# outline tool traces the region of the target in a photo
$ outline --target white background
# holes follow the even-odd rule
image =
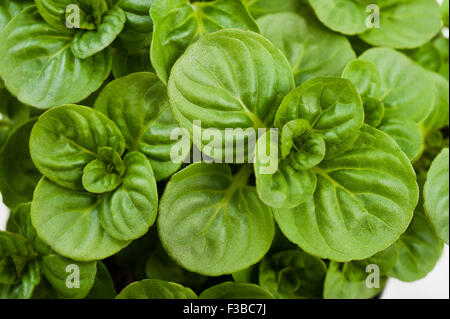
[[[424,279],[411,283],[405,283],[395,279],[390,279],[382,296],[383,299],[421,299],[432,298],[449,299],[449,247],[445,244],[445,249],[442,257],[438,264],[430,274]],[[6,207],[2,203],[0,193],[0,230],[5,228],[6,223],[9,213]],[[438,2],[442,2],[442,0],[438,0]]]

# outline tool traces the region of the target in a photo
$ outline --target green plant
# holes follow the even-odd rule
[[[0,298],[238,299],[373,298],[382,292],[390,277],[410,282],[423,278],[434,268],[448,242],[449,216],[448,128],[449,124],[448,39],[441,32],[441,23],[448,26],[448,0],[441,9],[435,0],[391,1],[340,0],[224,0],[206,1],[174,0],[3,0],[0,4],[0,191],[4,202],[12,212],[5,231],[0,231]]]

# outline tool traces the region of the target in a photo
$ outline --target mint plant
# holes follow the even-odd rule
[[[449,238],[449,196],[448,133],[449,125],[448,38],[443,31],[448,25],[448,0],[440,6],[435,0],[393,1],[332,0],[225,0],[203,1],[177,0],[3,0],[0,4],[0,193],[11,214],[6,229],[0,230],[0,298],[237,299],[335,299],[374,298],[382,293],[391,277],[408,282],[422,279],[435,267]]]

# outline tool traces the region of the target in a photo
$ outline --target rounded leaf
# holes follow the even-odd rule
[[[421,130],[419,126],[414,121],[406,119],[400,119],[393,118],[385,120],[384,122],[377,128],[392,137],[412,162],[417,159],[423,149],[423,135]]]
[[[190,289],[178,284],[170,282],[154,279],[148,279],[136,282],[129,285],[122,290],[115,299],[197,299],[196,294]]]
[[[366,23],[366,19],[367,15],[364,6],[360,3],[364,1],[344,0],[308,0],[314,10],[319,20],[332,30],[349,35],[358,34],[365,32],[367,28]]]
[[[93,193],[99,194],[113,191],[120,185],[122,181],[121,177],[118,173],[114,172],[110,172],[108,169],[108,164],[100,160],[94,160],[86,166],[83,171],[82,182],[83,186],[88,192]]]
[[[118,36],[117,41],[122,50],[126,55],[126,51],[135,51],[145,49],[146,57],[149,63],[149,56],[148,47],[151,43],[152,39],[153,23],[149,13],[153,2],[153,0],[123,0],[118,3],[118,6],[124,10],[126,15],[126,21],[124,29]],[[138,71],[146,71],[145,69],[143,70],[135,70]]]
[[[113,299],[116,297],[117,293],[115,289],[113,280],[110,274],[108,268],[104,264],[104,263],[99,261],[97,264],[97,270],[95,279],[94,284],[86,297],[88,299]]]
[[[366,32],[360,35],[363,40],[374,46],[382,46],[396,48],[415,48],[424,44],[433,38],[440,30],[440,19],[441,15],[439,6],[436,0],[413,0],[409,1],[385,1],[385,6],[382,1],[379,1],[380,28],[369,27]],[[369,0],[366,3],[370,3],[373,1]]]
[[[152,64],[161,80],[165,83],[167,83],[172,67],[184,52],[188,46],[206,34],[223,29],[234,28],[259,32],[258,27],[240,0],[219,0],[207,2],[192,2],[189,0],[154,0],[150,11],[154,24],[154,30],[151,48],[151,56]]]
[[[396,244],[395,244],[369,258],[362,260],[358,260],[347,263],[343,269],[343,272],[347,279],[353,281],[365,281],[367,278],[370,272],[367,267],[371,265],[377,265],[379,272],[379,274],[383,276],[388,275],[389,272],[394,269],[397,262],[399,256],[398,252],[398,248]]]
[[[103,16],[101,24],[97,26],[97,30],[81,30],[77,32],[73,39],[71,46],[72,53],[78,58],[85,59],[94,55],[108,47],[116,38],[122,30],[125,24],[126,18],[125,12],[119,7],[115,6]]]
[[[289,161],[278,158],[278,140],[272,141],[269,133],[266,133],[258,139],[256,146],[256,153],[254,169],[256,180],[257,191],[260,199],[269,206],[279,208],[292,208],[298,206],[313,194],[316,186],[317,178],[313,173],[305,169],[298,170],[292,167]],[[275,171],[269,167],[275,164]]]
[[[370,299],[381,293],[387,281],[387,276],[380,277],[380,288],[368,288],[367,284],[365,279],[358,281],[351,280],[346,276],[345,271],[348,264],[341,264],[332,261],[329,266],[324,286],[324,299]]]
[[[81,60],[74,56],[70,48],[72,41],[70,34],[65,34],[47,24],[40,16],[35,7],[30,7],[19,14],[5,27],[0,36],[0,76],[4,79],[7,89],[22,102],[40,108],[47,108],[59,105],[78,102],[84,99],[99,88],[111,71],[111,55],[109,49],[87,59]]]
[[[431,112],[425,120],[421,125],[422,129],[424,130],[426,135],[429,135],[432,131],[441,129],[449,125],[449,82],[445,78],[438,74],[433,72],[429,72],[429,76],[432,78],[435,85],[435,104]]]
[[[308,80],[318,76],[339,76],[347,63],[356,58],[356,56],[348,40],[344,36],[331,32],[315,21],[295,13],[279,13],[265,16],[257,20],[262,35],[269,39],[274,45],[282,51],[289,60],[295,79],[297,86]],[[275,5],[279,5],[278,0]]]
[[[371,62],[357,59],[352,61],[347,64],[342,74],[342,77],[350,80],[355,86],[358,90],[361,96],[368,97],[377,98],[381,98],[381,76],[377,69],[376,65]]]
[[[388,273],[390,276],[406,282],[412,282],[424,278],[435,267],[441,256],[443,251],[443,244],[434,231],[430,226],[422,208],[419,205],[415,212],[413,220],[407,231],[400,238],[396,243],[398,251],[398,260],[393,270]]]
[[[317,77],[306,82],[289,93],[283,101],[277,112],[275,120],[275,126],[281,128],[291,120],[302,119],[308,121],[310,125],[310,132],[315,133],[321,136],[325,142],[326,146],[326,153],[325,158],[329,159],[349,149],[358,137],[360,128],[363,124],[364,114],[361,98],[355,87],[349,80],[335,77]]]
[[[33,5],[33,1],[31,0],[3,0],[1,4],[0,5],[0,32],[7,24],[10,20],[26,7]]]
[[[268,14],[272,14],[282,12],[298,12],[301,6],[298,0],[283,0],[279,1],[267,0],[244,0],[242,1],[249,11],[253,17],[258,18],[264,16]]]
[[[34,257],[35,253],[33,248],[30,242],[23,236],[18,234],[5,231],[0,231],[0,258],[7,256],[32,257]]]
[[[153,23],[151,18],[149,14],[152,4],[154,0],[121,0],[118,5],[124,10],[127,18],[126,27],[132,30],[142,32],[151,32],[153,29]]]
[[[156,183],[150,163],[144,155],[138,152],[131,152],[126,155],[124,159],[126,170],[122,180],[122,185],[113,192],[103,195],[100,207],[100,221],[102,226],[109,235],[114,238],[123,241],[136,239],[144,235],[155,221],[157,212],[158,202],[158,196]]]
[[[236,176],[232,175],[229,166],[224,164],[211,164],[197,163],[189,166],[172,177],[166,188],[161,200],[158,222],[159,234],[164,248],[175,261],[188,270],[206,275],[214,276],[232,273],[244,269],[260,260],[269,249],[274,233],[274,225],[271,210],[260,201],[254,188],[247,185],[247,180],[251,173],[251,167],[245,166]]]
[[[174,163],[171,158],[171,151],[178,140],[171,139],[171,134],[178,126],[172,115],[169,104],[166,86],[159,80],[155,74],[142,72],[128,75],[111,82],[101,92],[95,104],[95,109],[103,113],[109,118],[116,123],[125,138],[128,151],[138,150],[150,159],[157,181],[163,180],[170,176],[181,167],[181,163]]]
[[[391,137],[369,126],[364,126],[352,149],[341,155],[330,160],[325,160],[317,167],[312,169],[318,178],[315,194],[304,203],[293,209],[275,209],[274,214],[279,226],[288,239],[297,244],[305,251],[316,256],[341,262],[367,258],[388,247],[405,232],[412,218],[413,212],[418,200],[418,188],[414,171],[409,160]]]
[[[53,254],[42,257],[42,264],[41,269],[42,273],[57,293],[59,297],[63,298],[80,299],[85,297],[91,289],[94,283],[97,269],[96,262],[87,262],[83,263],[68,259],[56,254]],[[78,287],[70,288],[67,286],[68,276],[76,271],[79,277]]]
[[[426,119],[434,106],[435,100],[434,84],[425,70],[409,59],[404,55],[394,50],[385,48],[373,48],[361,55],[359,59],[371,62],[375,64],[381,76],[381,100],[385,106],[385,116],[389,117],[404,118],[411,119],[419,123]]]
[[[256,134],[254,129],[272,126],[276,110],[285,96],[294,86],[293,76],[286,58],[265,38],[253,32],[234,30],[223,30],[208,35],[190,47],[174,66],[168,87],[171,106],[174,116],[181,126],[189,131],[192,137],[194,129],[217,128],[220,132],[220,140],[216,142],[216,147],[221,154],[207,154],[221,159],[224,154],[234,154],[233,139],[237,145],[242,145],[246,148],[250,147],[247,142],[248,134]],[[194,134],[193,139],[194,144],[206,152],[206,146],[210,141],[210,137]],[[226,128],[244,130],[235,134],[225,134]]]
[[[322,297],[323,286],[327,269],[325,263],[320,259],[298,250],[296,251],[286,251],[278,253],[266,259],[261,263],[259,273],[259,281],[261,286],[271,292],[276,298],[283,299],[309,299]]]
[[[438,235],[444,242],[449,243],[449,149],[445,147],[433,162],[428,173],[426,182],[424,188],[424,201],[425,211],[430,220],[432,226]]]
[[[117,240],[113,238],[102,228],[100,218],[100,198],[96,195],[91,194],[84,191],[79,191],[71,190],[61,187],[45,178],[43,178],[38,184],[35,191],[31,209],[32,222],[39,236],[43,240],[55,251],[68,258],[81,261],[101,260],[114,254],[129,244],[129,242]]]
[[[440,26],[440,13],[439,6],[435,0],[389,1],[380,1],[328,0],[309,0],[319,20],[332,30],[349,35],[359,34],[363,40],[375,46],[381,46],[397,48],[412,48],[420,46],[428,41],[439,32]],[[377,26],[377,18],[380,22]],[[409,23],[409,21],[415,21],[415,23]]]
[[[125,140],[115,123],[99,112],[87,107],[75,105],[66,105],[51,109],[43,114],[33,128],[30,139],[30,150],[32,160],[41,173],[49,179],[61,186],[76,190],[83,190],[82,177],[85,166],[98,157],[98,150],[104,147],[110,147],[121,156],[125,149]]]
[[[79,5],[81,1],[77,0],[34,0],[36,6],[40,14],[47,23],[52,26],[64,32],[71,33],[69,32],[73,31],[66,27],[66,7],[72,4]]]
[[[275,299],[269,292],[257,285],[245,283],[226,282],[212,287],[202,292],[199,297],[201,299]]]
[[[0,152],[0,190],[5,204],[12,208],[16,207],[19,203],[31,202],[34,190],[41,176],[31,159],[28,143],[33,126],[36,122],[36,118],[27,122],[13,131],[7,141],[5,145]]]
[[[41,281],[41,268],[40,264],[38,260],[34,260],[27,264],[23,272],[20,283],[16,285],[5,285],[7,286],[0,285],[0,299],[30,299],[37,287]]]

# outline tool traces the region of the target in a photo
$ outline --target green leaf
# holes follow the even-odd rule
[[[315,21],[310,18],[293,13],[280,13],[265,16],[257,20],[262,35],[269,39],[274,45],[282,51],[289,60],[295,79],[297,86],[308,80],[318,76],[339,76],[347,63],[357,57],[356,56],[349,42],[344,36],[336,34],[328,30]]]
[[[150,59],[149,58],[148,51],[150,46],[152,42],[152,37],[153,33],[146,33],[138,32],[130,30],[125,30],[120,33],[113,44],[113,46],[122,51],[130,53],[134,53],[140,50],[146,50],[146,58]]]
[[[99,112],[87,107],[74,105],[66,105],[51,109],[43,114],[33,128],[30,139],[30,150],[32,160],[41,173],[49,179],[61,186],[76,190],[84,189],[82,183],[83,171],[86,165],[97,158],[99,149],[103,147],[110,147],[120,155],[124,154],[125,146],[125,140],[115,123]]]
[[[331,160],[325,160],[312,170],[318,178],[315,194],[304,203],[293,209],[274,209],[275,218],[286,237],[310,254],[323,258],[342,262],[357,259],[365,259],[386,248],[399,238],[410,222],[418,197],[418,188],[416,182],[416,177],[409,160],[400,149],[391,137],[369,126],[363,126],[358,139],[351,150]]]
[[[80,299],[85,297],[89,292],[94,284],[96,272],[96,262],[83,263],[74,261],[55,254],[42,257],[42,272],[50,284],[56,291],[60,298]],[[72,274],[74,278],[70,278]]]
[[[410,160],[413,161],[418,158],[423,148],[423,135],[418,124],[411,120],[407,119],[402,119],[392,118],[384,121],[378,128],[380,130],[384,132],[393,138]]]
[[[244,269],[260,260],[269,249],[274,233],[274,224],[270,208],[264,205],[258,198],[255,188],[247,185],[247,180],[251,173],[251,167],[245,165],[238,174],[233,177],[229,166],[225,164],[213,164],[197,163],[189,166],[172,177],[166,188],[161,200],[160,213],[158,220],[158,230],[164,248],[175,261],[188,270],[202,274],[212,276],[231,273]]]
[[[249,11],[253,17],[258,18],[265,15],[283,12],[298,12],[301,5],[299,1],[295,0],[280,0],[276,1],[270,0],[244,0],[242,1]]]
[[[319,164],[324,159],[326,150],[325,142],[319,133],[309,133],[310,128],[310,124],[307,120],[299,119],[289,121],[283,127],[281,133],[281,157],[284,159],[288,158],[291,165],[298,170],[309,169]]]
[[[153,4],[150,11],[154,24],[154,30],[151,51],[151,57],[152,63],[158,75],[163,82],[167,83],[171,69],[190,44],[209,33],[224,29],[232,28],[259,32],[258,26],[240,0],[218,0],[210,2],[196,2],[192,3],[188,0],[154,0]]]
[[[329,77],[319,77],[310,80],[292,91],[286,96],[277,112],[274,124],[281,130],[281,160],[278,162],[278,140],[272,141],[272,137],[267,133],[258,139],[256,149],[255,171],[258,194],[263,202],[274,208],[293,208],[305,202],[314,192],[316,188],[317,178],[309,169],[317,165],[325,158],[332,158],[348,150],[357,139],[364,117],[361,99],[356,89],[351,82],[345,79]],[[268,164],[278,163],[278,171],[268,171],[265,162],[270,158]]]
[[[132,73],[139,72],[153,72],[153,68],[151,64],[148,52],[148,47],[146,50],[145,48],[135,52],[130,52],[123,50],[118,50],[114,51],[112,63],[112,73],[116,79],[127,75]]]
[[[384,104],[380,101],[381,97],[381,76],[376,66],[370,62],[361,60],[354,60],[348,63],[343,72],[342,77],[350,80],[356,87],[362,98],[363,102],[365,117],[365,123],[374,127],[378,127],[381,123],[384,117],[385,109]]]
[[[445,26],[449,27],[449,0],[444,0],[441,6],[442,10],[442,20]]]
[[[39,284],[41,280],[41,274],[40,265],[37,260],[33,260],[26,267],[21,279],[20,283],[16,285],[0,285],[0,299],[30,299],[35,289]]]
[[[36,5],[42,17],[45,19],[47,23],[63,32],[72,33],[74,29],[94,30],[101,25],[108,10],[113,8],[117,4],[118,0],[39,0],[35,0]],[[79,25],[74,24],[74,16],[79,15]],[[68,25],[67,21],[72,22],[72,26]],[[75,11],[73,6],[77,6]]]
[[[98,26],[96,30],[78,31],[74,37],[71,46],[72,53],[78,58],[85,59],[93,56],[108,47],[116,38],[122,30],[125,24],[126,18],[125,12],[120,7],[114,7],[104,15],[102,19],[102,23]]]
[[[440,13],[439,6],[436,1],[430,0],[392,1],[352,0],[308,0],[320,21],[332,30],[349,35],[359,34],[362,39],[374,46],[381,46],[397,48],[412,48],[420,46],[429,40],[440,31]],[[379,14],[379,27],[370,25],[375,21],[373,14]],[[379,12],[374,11],[369,5],[374,5],[378,6]],[[412,24],[409,21],[417,21]]]
[[[341,264],[332,261],[329,266],[324,287],[324,299],[370,299],[381,293],[388,278],[384,276],[380,278],[380,288],[367,288],[366,280],[356,281],[349,280],[345,274],[345,269],[348,264]]]
[[[117,5],[125,11],[126,17],[126,21],[124,29],[119,35],[117,40],[121,48],[130,51],[136,51],[145,48],[150,45],[152,39],[153,23],[149,13],[153,0],[123,0]],[[146,58],[149,59],[148,48],[146,49]],[[135,70],[138,71],[148,71],[146,70]]]
[[[380,28],[368,28],[366,32],[360,35],[363,40],[374,46],[382,46],[396,48],[415,48],[422,45],[434,37],[440,30],[440,11],[437,1],[431,0],[412,0],[410,1],[383,1],[387,4],[385,6],[382,1],[377,1],[380,8]],[[372,3],[372,0],[366,0],[366,3]],[[409,22],[414,21],[414,23]]]
[[[109,235],[114,238],[121,241],[134,240],[144,235],[155,221],[157,212],[158,202],[158,196],[156,183],[150,163],[144,155],[138,152],[131,152],[126,155],[124,159],[126,170],[122,184],[116,191],[108,193],[102,196],[100,208],[100,221],[102,226]]]
[[[367,15],[363,6],[364,1],[352,0],[308,0],[314,10],[319,20],[329,28],[337,32],[338,32],[350,35],[359,34],[365,32],[367,28],[366,25],[366,19]]]
[[[269,206],[279,208],[292,208],[298,206],[313,194],[316,187],[317,178],[313,173],[305,169],[296,170],[288,160],[278,160],[278,140],[273,141],[269,133],[266,133],[258,139],[256,146],[256,155],[254,169],[256,180],[257,191],[260,199]],[[277,163],[278,169],[274,172],[269,167]]]
[[[343,270],[344,274],[349,280],[354,281],[362,281],[366,279],[368,275],[367,266],[373,265],[377,266],[379,271],[379,275],[386,276],[395,266],[399,257],[397,244],[393,244],[386,249],[382,251],[367,259],[354,261],[347,263]]]
[[[274,297],[281,299],[302,299],[321,298],[323,293],[323,287],[325,276],[327,272],[327,268],[324,262],[318,258],[307,254],[301,251],[286,251],[278,253],[266,259],[261,263],[259,273],[259,281],[261,286],[271,292]]]
[[[125,164],[121,157],[113,148],[109,147],[102,147],[98,149],[98,159],[106,163],[110,164],[109,169],[116,172],[121,176],[123,176],[125,172],[126,168]]]
[[[253,284],[242,283],[228,282],[224,282],[208,289],[202,292],[199,297],[201,299],[275,299],[268,291],[257,285]]]
[[[361,96],[368,97],[377,98],[381,98],[381,76],[377,69],[376,65],[371,62],[357,59],[352,61],[347,64],[342,74],[342,77],[350,80],[354,84]]]
[[[181,167],[181,163],[174,163],[171,158],[171,151],[178,140],[171,140],[171,134],[178,126],[171,113],[165,85],[159,80],[155,74],[142,72],[129,75],[111,82],[103,89],[95,104],[95,109],[103,113],[109,118],[116,123],[126,140],[126,146],[129,151],[139,151],[144,154],[150,159],[157,181],[163,180],[170,176]],[[183,159],[188,155],[184,154]]]
[[[400,238],[396,243],[399,253],[399,257],[393,270],[388,273],[390,276],[406,282],[412,282],[423,278],[434,268],[441,256],[443,249],[443,243],[436,235],[434,231],[430,226],[420,204],[416,209],[413,221],[406,232]]]
[[[70,49],[72,37],[57,30],[48,25],[40,16],[34,6],[25,10],[15,17],[2,32],[0,36],[0,76],[4,79],[7,89],[22,102],[40,108],[48,108],[54,106],[81,101],[98,89],[109,74],[111,69],[111,55],[108,49],[88,59],[80,60],[73,55]]]
[[[429,72],[429,75],[433,81],[435,85],[435,91],[436,95],[435,104],[430,114],[421,125],[425,135],[429,135],[432,131],[441,129],[449,125],[449,82],[444,78],[438,74],[433,72]]]
[[[113,191],[122,183],[122,179],[120,175],[116,172],[110,170],[108,164],[100,160],[93,160],[92,162],[85,166],[83,173],[82,180],[83,186],[88,192],[95,193],[99,194]]]
[[[153,28],[153,23],[149,13],[153,0],[121,0],[118,5],[126,12],[127,20],[125,32],[126,32],[128,28],[135,31],[144,32],[152,32]]]
[[[99,260],[111,256],[129,244],[129,241],[120,241],[113,238],[101,227],[100,206],[101,201],[99,197],[83,191],[77,191],[71,190],[61,187],[45,178],[43,178],[38,184],[35,191],[31,209],[31,218],[39,237],[43,239],[53,250],[64,256],[75,260],[84,261]]]
[[[20,126],[29,120],[30,116],[30,108],[27,106],[21,103],[8,92],[4,86],[3,82],[0,77],[0,145],[0,150],[6,142],[9,136],[15,128]]]
[[[435,159],[432,164],[428,173],[426,182],[424,188],[424,199],[425,211],[430,221],[432,226],[441,240],[449,244],[449,149],[445,148]]]
[[[32,162],[28,146],[30,136],[33,125],[36,123],[36,118],[27,122],[13,131],[7,141],[0,153],[0,190],[5,204],[14,209],[18,204],[31,201],[35,187],[41,176],[41,175]]]
[[[89,293],[86,298],[89,299],[114,299],[117,294],[115,289],[113,280],[107,268],[100,260],[97,264],[97,270],[94,285]]]
[[[2,259],[1,257],[0,260],[0,285],[14,285],[20,282],[20,279],[17,272],[15,264],[13,260],[10,256],[7,256]]]
[[[411,119],[419,123],[426,119],[432,109],[435,102],[434,84],[425,70],[400,53],[394,50],[385,48],[375,48],[367,51],[359,58],[362,60],[368,61],[375,64],[381,76],[381,100],[385,106],[385,116],[388,117],[404,118]]]
[[[116,298],[119,299],[197,299],[196,295],[191,289],[187,288],[175,283],[154,279],[146,279],[146,280],[135,282],[131,284],[122,290]]]
[[[173,68],[168,87],[172,111],[180,126],[188,130],[192,137],[194,129],[199,130],[199,124],[193,120],[200,120],[202,128],[217,128],[220,132],[220,140],[211,142],[209,136],[193,136],[193,142],[206,154],[214,158],[221,159],[227,154],[248,154],[250,136],[255,136],[255,129],[268,127],[272,125],[276,110],[285,96],[294,86],[293,76],[286,58],[265,38],[252,32],[236,30],[223,30],[208,35],[190,47]],[[224,133],[227,128],[240,130],[234,130],[232,135]],[[209,151],[209,146],[214,146],[214,152]],[[233,140],[239,147],[233,147]]]
[[[24,237],[18,234],[4,231],[0,231],[0,258],[7,256],[15,256],[27,258],[35,255],[33,248],[28,240]]]
[[[326,146],[326,153],[325,158],[329,159],[344,152],[349,149],[358,137],[360,128],[363,124],[364,112],[360,96],[354,85],[348,80],[340,78],[330,77],[317,77],[306,82],[292,91],[286,96],[278,110],[275,119],[275,126],[281,128],[291,120],[303,119],[309,122],[310,126],[310,132],[315,133],[321,136],[325,142]]]
[[[31,244],[34,250],[40,255],[48,255],[52,253],[51,248],[47,245],[38,237],[35,229],[32,224],[31,217],[31,203],[24,203],[17,206],[16,209],[11,212],[10,221],[14,222],[17,226],[17,230],[19,234],[25,237]]]
[[[0,33],[4,27],[8,24],[8,22],[25,8],[32,5],[34,1],[30,0],[3,0],[1,4],[0,5]]]
[[[405,53],[412,59],[424,67],[432,71],[439,73],[448,80],[449,76],[449,39],[442,34],[438,34],[436,37],[429,42],[418,48],[413,50],[406,50]]]
[[[381,124],[385,114],[385,108],[384,103],[377,99],[376,99],[369,97],[362,97],[365,117],[364,122],[365,120],[365,123],[373,127],[377,127]]]
[[[80,6],[81,1],[77,0],[35,0],[36,6],[40,14],[47,23],[63,32],[70,33],[73,31],[66,26],[66,10],[67,6],[73,4],[79,6],[80,10],[80,15],[85,15]],[[87,20],[83,22],[88,22]],[[82,21],[79,22],[82,23]]]

